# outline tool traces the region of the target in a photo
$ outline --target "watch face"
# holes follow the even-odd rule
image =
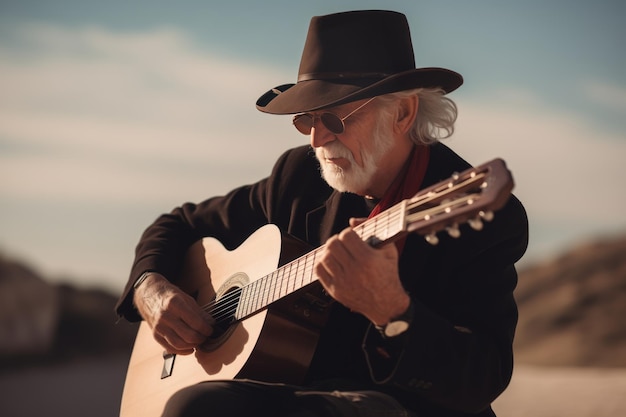
[[[385,326],[384,332],[385,336],[389,337],[393,337],[401,334],[407,330],[409,326],[409,323],[405,321],[400,320],[391,322]]]

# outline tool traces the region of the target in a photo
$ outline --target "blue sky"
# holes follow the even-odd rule
[[[618,1],[331,1],[235,1],[214,3],[203,1],[99,2],[67,1],[0,1],[0,250],[31,263],[38,270],[57,279],[72,277],[84,285],[98,285],[117,290],[124,284],[138,236],[156,216],[185,201],[197,201],[267,175],[280,151],[306,141],[290,125],[289,117],[261,115],[253,106],[257,97],[271,87],[294,80],[310,16],[352,9],[383,8],[406,12],[410,22],[418,66],[442,66],[461,72],[466,84],[451,96],[461,108],[456,134],[446,142],[475,165],[498,156],[506,159],[517,181],[515,192],[528,208],[531,224],[531,245],[525,262],[538,261],[584,239],[626,231],[624,186],[626,146],[626,54],[624,50],[626,6]]]

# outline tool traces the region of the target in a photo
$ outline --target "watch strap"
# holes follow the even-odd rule
[[[389,322],[384,325],[373,325],[376,329],[381,335],[384,338],[389,338],[398,336],[406,332],[412,323],[414,314],[413,301],[411,300],[409,305],[406,311],[399,316],[392,318]],[[399,333],[396,333],[399,328]]]

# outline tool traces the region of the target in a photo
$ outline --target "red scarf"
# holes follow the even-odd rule
[[[420,189],[425,175],[429,160],[430,152],[430,147],[417,145],[414,149],[410,157],[408,162],[398,175],[385,194],[371,212],[368,218],[371,218],[384,211],[403,200],[413,197]],[[396,245],[401,255],[406,238],[401,238],[396,241]]]

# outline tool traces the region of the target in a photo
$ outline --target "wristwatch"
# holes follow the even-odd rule
[[[413,304],[411,300],[408,308],[404,313],[399,316],[392,319],[386,324],[381,326],[375,325],[375,327],[380,333],[383,337],[388,338],[392,338],[398,336],[402,334],[408,330],[411,324],[413,317]]]

